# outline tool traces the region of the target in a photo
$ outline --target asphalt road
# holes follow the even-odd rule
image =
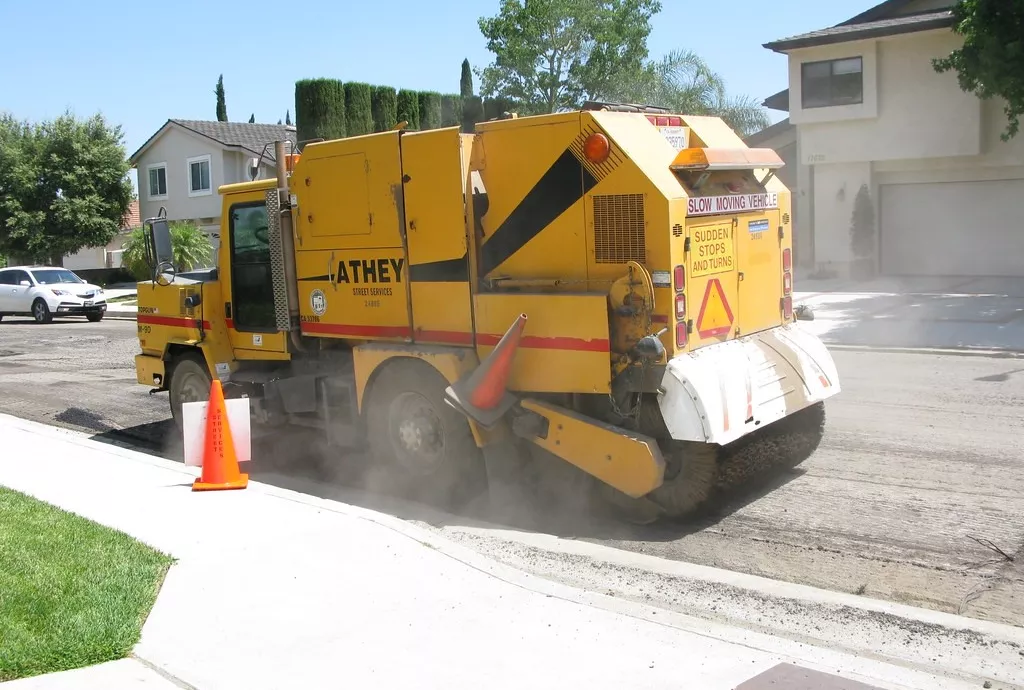
[[[798,470],[773,479],[754,493],[731,496],[708,516],[692,524],[633,527],[596,518],[566,523],[561,517],[541,529],[563,536],[648,554],[1021,625],[1024,616],[1024,458],[1024,360],[966,356],[836,350],[835,355],[845,391],[828,405],[827,435],[819,451]],[[135,380],[133,358],[137,350],[134,322],[110,320],[97,324],[71,320],[45,325],[9,318],[0,323],[0,412],[91,433],[95,438],[180,457],[180,445],[170,432],[166,394],[150,396]],[[558,554],[525,547],[514,531],[496,531],[471,520],[425,511],[382,497],[337,486],[348,482],[346,458],[334,456],[315,464],[300,462],[279,444],[259,444],[253,455],[264,462],[254,478],[345,499],[426,522],[455,539],[544,576],[595,587],[593,572],[584,573]],[[654,580],[645,583],[643,575],[605,572],[601,585],[615,580],[624,594],[656,599],[665,595]]]

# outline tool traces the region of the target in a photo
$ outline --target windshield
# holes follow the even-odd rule
[[[44,285],[55,284],[65,284],[69,283],[80,284],[86,282],[69,270],[65,269],[46,269],[44,270],[34,270],[32,273],[37,283]]]

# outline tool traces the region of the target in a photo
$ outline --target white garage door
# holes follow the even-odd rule
[[[887,275],[984,276],[1024,276],[1024,180],[1003,180],[998,181],[880,185],[880,230],[882,271]]]

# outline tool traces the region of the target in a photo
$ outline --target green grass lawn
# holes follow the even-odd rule
[[[135,645],[172,559],[123,534],[0,486],[0,681],[81,667],[125,657]]]

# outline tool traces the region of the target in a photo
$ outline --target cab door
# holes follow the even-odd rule
[[[225,196],[222,217],[221,242],[221,259],[224,319],[236,359],[250,360],[267,359],[279,359],[287,355],[287,334],[278,331],[276,324],[273,280],[269,239],[269,223],[264,190]]]

